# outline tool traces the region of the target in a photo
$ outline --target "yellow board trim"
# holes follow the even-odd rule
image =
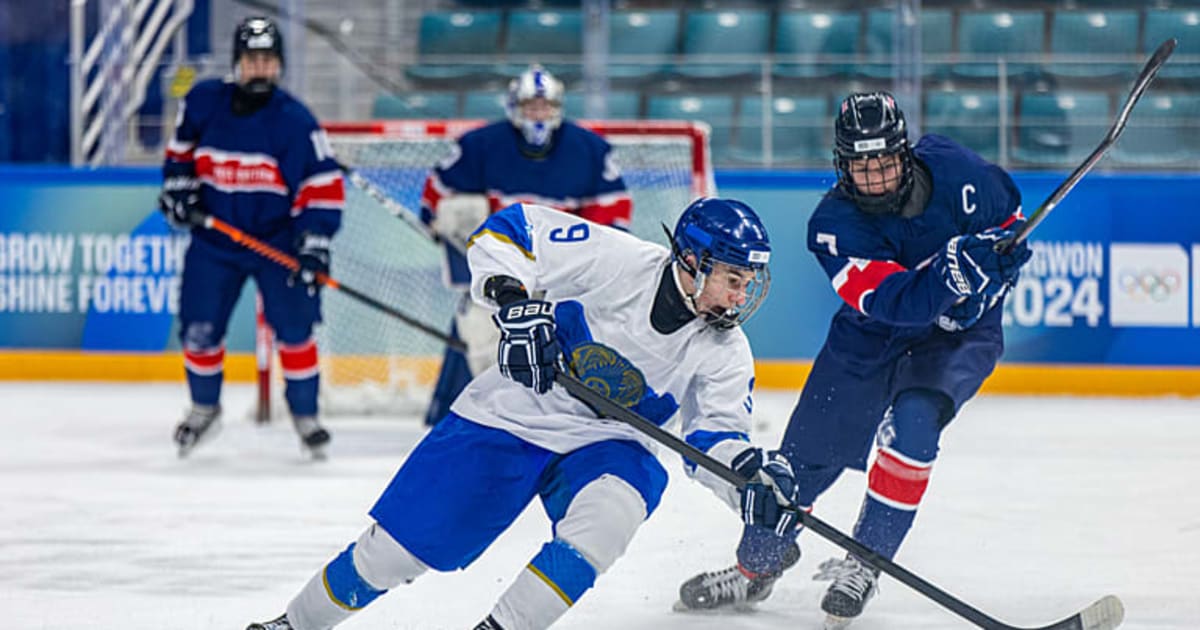
[[[1133,397],[1156,396],[1175,396],[1200,397],[1200,367],[1106,366],[1074,364],[1037,364],[1005,363],[1000,365],[984,385],[981,392],[991,394],[1126,396]],[[761,360],[756,362],[756,388],[800,390],[811,370],[812,361],[793,361]]]
[[[984,385],[982,392],[994,394],[1128,396],[1173,396],[1200,397],[1200,367],[1153,367],[1007,363],[1000,365]],[[69,351],[0,351],[0,380],[61,381],[182,381],[185,376],[180,352],[146,353],[112,353]],[[760,360],[756,362],[756,389],[800,390],[811,369],[811,361]],[[228,354],[225,361],[225,378],[232,382],[254,382],[257,371],[253,354]],[[377,357],[339,357],[330,371],[329,380],[340,381],[339,364],[383,364],[391,360]],[[437,357],[411,357],[403,362],[423,375],[435,375],[438,362]],[[352,368],[347,374],[362,372]]]

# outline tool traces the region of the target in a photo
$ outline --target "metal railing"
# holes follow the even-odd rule
[[[124,158],[128,123],[145,100],[146,89],[169,43],[174,39],[176,56],[180,60],[186,51],[186,37],[181,27],[190,15],[193,7],[192,0],[71,0],[70,22],[71,162],[75,166],[120,163]],[[89,3],[98,5],[98,22],[95,26],[95,34],[87,41]]]

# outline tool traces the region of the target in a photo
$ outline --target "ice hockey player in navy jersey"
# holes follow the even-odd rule
[[[937,455],[940,434],[991,373],[1003,350],[1001,303],[1031,253],[1024,242],[1009,253],[998,253],[996,246],[1023,223],[1020,194],[1008,174],[945,137],[929,134],[910,149],[904,117],[890,94],[877,92],[853,94],[842,102],[835,123],[837,184],[823,198],[809,221],[807,244],[844,302],[836,314],[794,410],[780,448],[796,473],[799,506],[809,509],[846,467],[865,471],[873,440],[878,446],[867,477],[868,486],[853,538],[886,557],[893,557],[912,524]],[[765,599],[781,572],[800,558],[794,531],[780,537],[776,532],[747,526],[737,549],[738,565],[725,570],[700,574],[681,585],[679,606],[687,610],[738,607]],[[833,580],[821,602],[829,627],[841,627],[860,614],[877,589],[878,572],[852,556],[823,562],[816,578]]]
[[[343,181],[323,131],[305,105],[276,85],[283,69],[284,51],[278,27],[267,18],[247,18],[234,30],[233,81],[207,80],[194,85],[181,104],[175,134],[167,146],[160,206],[169,223],[180,229],[191,228],[191,241],[185,256],[179,310],[181,343],[192,406],[173,436],[181,457],[215,434],[220,426],[225,334],[230,315],[247,277],[253,277],[263,300],[264,316],[275,333],[286,384],[285,396],[303,447],[320,457],[331,436],[317,421],[318,357],[312,329],[321,316],[316,272],[328,272],[330,239],[339,228],[344,200]],[[297,257],[303,268],[295,274],[239,246],[221,234],[198,226],[206,213]]]
[[[678,412],[685,440],[738,471],[750,482],[743,493],[703,469],[687,471],[738,510],[746,522],[783,531],[793,530],[799,513],[791,507],[793,478],[785,459],[749,443],[754,367],[749,344],[739,326],[761,303],[768,291],[770,246],[765,228],[748,205],[729,199],[700,199],[684,210],[675,227],[670,249],[544,206],[517,203],[491,216],[470,240],[471,297],[490,310],[501,333],[498,363],[474,378],[447,414],[415,447],[369,513],[373,520],[360,537],[313,575],[277,620],[249,626],[249,630],[320,630],[333,627],[386,591],[412,581],[430,569],[449,572],[469,566],[538,496],[552,522],[549,539],[517,576],[476,630],[543,630],[554,624],[623,553],[638,527],[656,510],[668,475],[654,455],[655,443],[626,424],[602,419],[554,383],[556,369],[573,370],[584,382],[603,383],[609,397],[662,426]]]
[[[518,201],[552,207],[600,224],[628,230],[632,213],[632,203],[608,143],[597,134],[563,118],[562,103],[564,91],[562,83],[536,64],[509,82],[506,105],[507,120],[500,120],[460,136],[452,156],[429,173],[421,200],[422,218],[446,244],[448,284],[462,291],[469,283],[467,264],[461,250],[466,239],[489,214]],[[467,353],[448,348],[426,417],[427,425],[440,420],[471,377],[495,362],[496,331],[486,313],[464,296],[450,333],[467,344]]]

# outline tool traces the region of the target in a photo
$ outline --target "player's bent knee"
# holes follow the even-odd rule
[[[372,524],[358,539],[353,548],[353,565],[358,574],[367,584],[380,590],[386,590],[412,581],[428,570],[428,566],[409,552],[377,524]]]
[[[597,573],[603,573],[623,554],[634,534],[647,516],[646,506],[640,493],[626,481],[614,475],[603,475],[582,488],[571,501],[564,516],[556,525],[555,530],[558,538],[577,550],[595,569]]]

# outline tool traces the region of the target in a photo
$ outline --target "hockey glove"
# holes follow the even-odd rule
[[[501,332],[497,358],[501,374],[542,394],[550,390],[555,378],[555,370],[562,360],[560,347],[555,334],[555,324],[552,305],[548,302],[537,300],[521,300],[503,307],[494,315],[494,319]]]
[[[978,234],[957,236],[949,240],[932,263],[933,269],[941,278],[946,287],[955,295],[962,298],[978,295],[984,296],[988,302],[994,302],[1018,276],[1020,268],[1032,256],[1027,244],[1023,242],[1006,254],[995,251],[1000,242],[1014,237],[1013,231],[994,228]]]
[[[962,299],[954,304],[936,319],[936,323],[942,329],[948,332],[959,332],[968,329],[981,319],[988,309],[990,301],[982,295],[973,295]]]
[[[321,285],[318,279],[318,274],[328,275],[330,267],[330,245],[331,237],[317,233],[303,232],[297,240],[296,245],[299,268],[291,273],[287,281],[288,287],[293,286],[298,282],[305,283],[309,296],[315,296]]]
[[[777,452],[766,453],[760,448],[752,447],[738,454],[731,463],[732,469],[749,482],[741,490],[741,517],[746,524],[771,529],[776,535],[783,536],[791,534],[799,522],[799,514],[795,506],[796,492],[796,481],[790,465],[786,458]]]
[[[199,181],[192,177],[173,177],[166,180],[158,201],[160,210],[171,227],[177,229],[186,229],[200,224],[206,214],[199,195]]]

